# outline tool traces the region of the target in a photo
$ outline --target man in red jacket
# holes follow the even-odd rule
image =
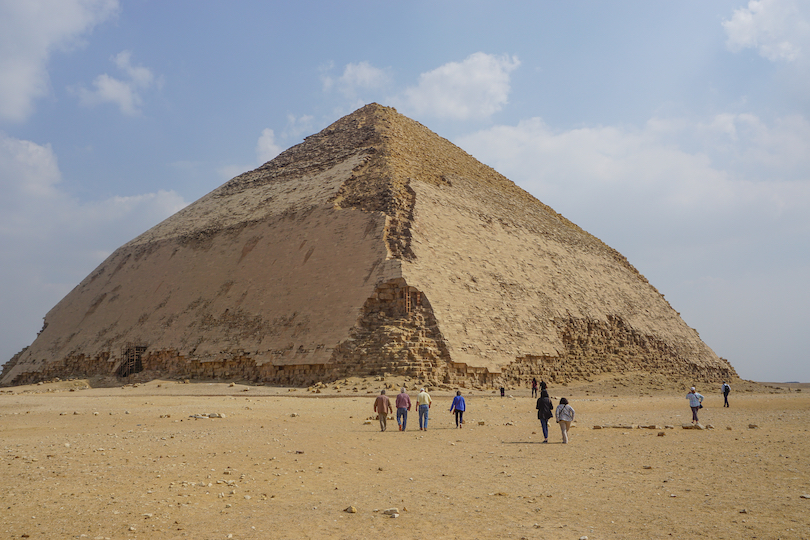
[[[397,411],[396,416],[400,431],[405,431],[407,422],[408,412],[411,407],[411,401],[409,396],[406,392],[404,386],[401,390],[400,394],[397,395],[395,404],[396,404]]]

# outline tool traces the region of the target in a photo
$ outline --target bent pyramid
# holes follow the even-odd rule
[[[298,385],[353,375],[408,374],[436,383],[504,384],[536,376],[561,382],[608,372],[649,372],[701,380],[737,377],[729,363],[717,357],[650,283],[621,255],[456,146],[390,108],[372,104],[359,109],[253,171],[238,176],[115,251],[46,315],[43,329],[34,342],[5,365],[0,380],[4,386],[60,377],[144,373],[153,376],[235,378]]]

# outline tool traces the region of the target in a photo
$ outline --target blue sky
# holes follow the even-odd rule
[[[730,360],[743,378],[766,381],[810,380],[810,198],[810,3],[797,1],[629,2],[247,2],[116,0],[0,0],[0,363],[32,342],[47,312],[114,249],[237,174],[253,168],[367,102],[390,104],[466,150],[623,254],[655,285],[716,353]]]

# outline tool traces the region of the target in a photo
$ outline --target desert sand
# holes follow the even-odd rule
[[[529,388],[509,388],[504,399],[491,391],[463,391],[467,401],[466,426],[456,430],[449,409],[452,391],[434,392],[428,431],[420,432],[412,410],[407,431],[398,432],[395,420],[384,433],[372,416],[372,403],[382,385],[397,387],[404,381],[369,379],[307,390],[221,382],[158,380],[134,386],[78,379],[0,390],[0,483],[0,537],[9,538],[169,539],[356,538],[513,538],[546,539],[683,538],[810,538],[810,389],[805,385],[764,385],[734,381],[730,408],[723,408],[719,387],[697,389],[707,397],[700,419],[706,430],[681,429],[691,418],[684,384],[663,385],[643,379],[606,380],[548,388],[553,398],[568,397],[577,414],[569,445],[563,445],[558,427],[552,421],[549,444],[544,444]],[[192,418],[214,412],[223,418]],[[406,382],[414,398],[417,381]],[[397,518],[384,513],[396,508]]]

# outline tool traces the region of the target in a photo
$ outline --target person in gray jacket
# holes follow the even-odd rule
[[[567,444],[569,440],[568,432],[569,432],[575,413],[573,408],[569,404],[567,399],[563,397],[560,402],[555,411],[555,415],[556,421],[560,426],[562,434],[563,444]]]

